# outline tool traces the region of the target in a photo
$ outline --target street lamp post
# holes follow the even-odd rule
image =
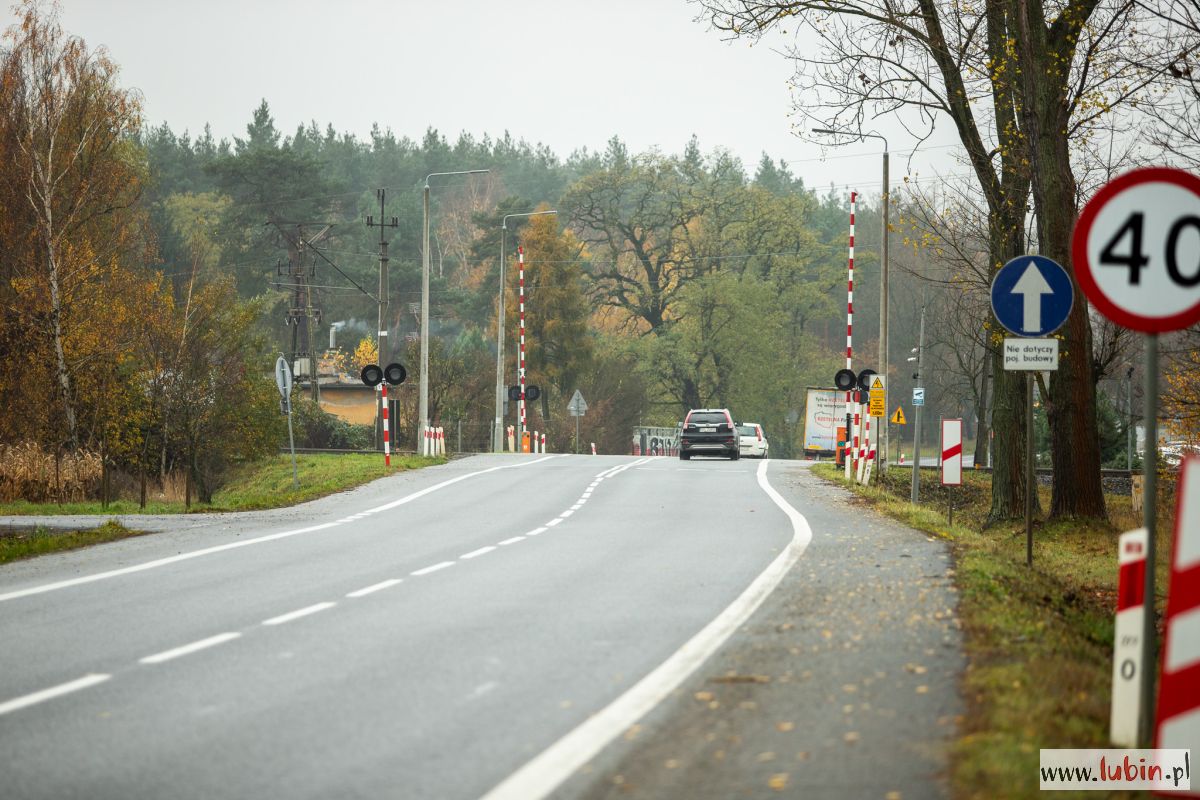
[[[502,219],[502,229],[500,255],[500,275],[498,301],[495,418],[493,434],[494,452],[503,452],[504,386],[503,372],[505,309],[504,300],[505,278],[505,241],[507,229],[507,220],[511,218],[545,215],[557,215],[557,210],[540,211],[505,215]]]
[[[889,217],[890,195],[889,170],[889,149],[887,139],[882,134],[862,132],[853,133],[822,128],[814,128],[811,132],[839,136],[850,135],[859,138],[875,138],[884,141],[884,150],[882,156],[882,206],[881,265],[880,327],[878,360],[880,371],[885,377],[885,411],[888,407],[888,388],[890,381],[886,380],[888,363],[889,265]],[[889,426],[885,419],[881,426],[882,440],[880,467],[881,471],[885,471],[889,462]]]
[[[423,188],[423,246],[420,333],[421,346],[420,357],[419,400],[419,420],[417,449],[425,455],[426,439],[426,432],[429,426],[428,402],[429,398],[429,307],[430,258],[429,241],[430,219],[430,181],[432,177],[477,174],[488,173],[487,169],[461,171],[437,172],[427,175]]]

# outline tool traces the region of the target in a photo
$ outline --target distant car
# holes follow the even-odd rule
[[[679,455],[681,460],[688,460],[693,455],[715,455],[728,457],[732,460],[738,460],[740,453],[737,434],[730,412],[726,409],[694,409],[689,411],[682,424]]]
[[[744,422],[737,425],[737,429],[739,436],[739,449],[740,455],[750,457],[763,458],[767,456],[769,444],[766,439],[761,424]]]

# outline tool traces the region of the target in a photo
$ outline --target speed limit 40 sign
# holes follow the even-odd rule
[[[1200,320],[1200,177],[1184,171],[1168,168],[1143,168],[1126,173],[1107,183],[1083,208],[1073,234],[1073,260],[1080,287],[1095,307],[1109,319],[1127,328],[1148,333],[1160,333],[1185,328]]]

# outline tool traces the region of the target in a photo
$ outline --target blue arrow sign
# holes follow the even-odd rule
[[[991,303],[994,314],[1002,326],[1018,336],[1039,337],[1055,332],[1067,319],[1073,306],[1074,292],[1069,276],[1061,266],[1049,258],[1033,255],[1012,259],[997,272],[991,287]]]

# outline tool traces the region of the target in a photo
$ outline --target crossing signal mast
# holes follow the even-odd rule
[[[366,366],[360,377],[365,385],[379,388],[381,395],[379,409],[376,418],[376,441],[380,443],[385,455],[385,465],[390,466],[390,446],[391,434],[389,420],[391,410],[387,396],[387,384],[398,385],[407,378],[407,370],[400,363],[389,363],[388,333],[389,329],[388,306],[389,291],[388,258],[388,243],[384,229],[398,229],[398,217],[385,217],[386,190],[381,188],[376,191],[379,204],[379,217],[367,216],[365,223],[370,228],[379,228],[379,286],[377,299],[378,313],[377,364]]]

